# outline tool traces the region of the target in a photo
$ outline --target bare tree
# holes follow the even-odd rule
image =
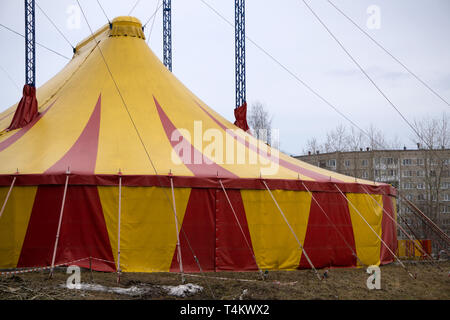
[[[306,153],[311,152],[312,154],[316,154],[319,150],[319,152],[321,151],[321,147],[318,141],[315,137],[312,138],[307,140],[306,145],[306,149],[303,149],[303,154],[308,154]]]
[[[271,117],[265,107],[262,103],[257,101],[251,105],[250,109],[248,113],[248,123],[252,133],[255,138],[265,141],[270,145],[272,141],[272,137],[271,133],[273,116]],[[277,143],[279,144],[279,140]]]
[[[433,118],[427,117],[421,120],[414,120],[414,126],[420,137],[414,136],[411,141],[418,141],[419,144],[423,145],[424,148],[430,149],[445,148],[449,148],[450,138],[449,118],[448,114],[445,113],[444,112],[440,118]]]
[[[388,144],[385,136],[383,132],[377,128],[376,128],[372,123],[366,131],[368,136],[366,136],[367,140],[367,147],[369,147],[373,150],[379,150],[386,149],[388,148]]]
[[[416,130],[420,136],[420,142],[417,142],[418,147],[427,150],[426,157],[423,161],[424,169],[424,179],[425,189],[420,201],[415,204],[430,218],[439,225],[442,225],[443,215],[440,211],[442,204],[441,200],[442,192],[441,193],[443,179],[449,176],[449,159],[442,159],[437,150],[449,147],[450,137],[449,119],[448,115],[444,113],[440,118],[433,118],[427,117],[420,120],[415,120],[414,125]],[[429,237],[430,234],[423,224],[422,230],[424,237]],[[411,138],[412,141],[418,141],[417,135]]]
[[[396,150],[401,149],[404,145],[401,141],[397,135],[388,142],[388,149]]]
[[[372,124],[367,128],[364,132],[353,127],[348,128],[341,124],[340,124],[326,133],[325,141],[321,144],[316,137],[314,137],[306,141],[306,150],[303,148],[303,154],[310,152],[322,151],[327,153],[332,152],[359,151],[368,148],[372,150],[395,149],[400,149],[403,145],[397,136],[391,141],[388,140],[383,132]],[[441,140],[445,140],[443,137]],[[449,140],[447,136],[447,141]]]
[[[348,147],[349,151],[357,151],[362,148],[366,148],[366,137],[362,131],[358,130],[353,127],[351,127],[347,140],[348,142]]]
[[[325,152],[347,151],[348,149],[348,140],[346,127],[344,125],[340,124],[341,125],[336,126],[336,128],[330,131],[326,134],[326,141],[324,145],[324,148]]]

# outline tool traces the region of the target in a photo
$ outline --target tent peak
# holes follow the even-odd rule
[[[131,16],[121,16],[114,18],[111,24],[110,36],[128,36],[140,38],[145,40],[145,36],[143,30],[142,24],[139,19]]]
[[[95,43],[94,39],[98,40],[102,40],[106,37],[118,37],[123,36],[136,37],[145,40],[145,36],[143,30],[142,24],[139,19],[131,16],[119,16],[112,20],[111,24],[106,24],[102,27],[98,29],[95,33],[89,36],[77,44],[74,52],[80,52],[80,49],[93,42]]]
[[[112,20],[112,24],[114,25],[116,23],[128,24],[132,25],[135,24],[142,28],[142,24],[140,20],[138,18],[131,16],[118,16]]]

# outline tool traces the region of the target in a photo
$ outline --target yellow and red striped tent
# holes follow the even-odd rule
[[[396,190],[389,185],[356,179],[310,165],[269,148],[263,154],[260,142],[209,108],[168,71],[146,44],[141,23],[133,17],[119,17],[77,45],[73,58],[59,73],[36,91],[40,114],[23,128],[7,131],[18,105],[0,113],[0,202],[3,208],[0,220],[0,269],[45,266],[93,257],[93,269],[107,271],[121,270],[130,272],[179,271],[180,257],[185,271],[199,271],[199,264],[204,271],[310,268],[305,252],[315,267],[373,265],[391,262],[396,249],[395,202]],[[238,157],[239,150],[245,153],[244,161]],[[83,267],[89,262],[85,260],[77,263]]]

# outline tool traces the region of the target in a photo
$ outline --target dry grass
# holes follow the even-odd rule
[[[155,299],[200,299],[231,300],[238,299],[303,300],[319,299],[346,300],[350,299],[363,300],[394,300],[413,299],[450,300],[450,262],[439,262],[440,269],[427,263],[407,263],[408,268],[418,276],[415,280],[411,279],[401,266],[394,264],[381,267],[381,290],[368,290],[366,286],[367,274],[364,269],[347,268],[330,270],[328,278],[319,281],[311,270],[287,271],[273,271],[268,273],[268,277],[265,281],[259,280],[259,272],[227,272],[200,274],[192,276],[186,276],[187,282],[197,284],[205,287],[203,291],[186,298],[179,298],[171,296],[160,286],[180,284],[180,275],[171,273],[130,273],[122,274],[120,286],[116,282],[116,274],[93,272],[93,282],[104,286],[128,288],[134,286],[145,288],[145,292],[134,296],[114,293],[89,291],[85,290],[71,290],[64,287],[68,276],[63,268],[54,273],[53,279],[48,279],[48,272],[28,273],[10,277],[0,276],[0,299],[27,300],[54,300]],[[90,283],[90,271],[82,270],[81,279],[83,283]],[[236,279],[253,280],[255,281],[240,281]],[[319,270],[322,274],[325,270]]]

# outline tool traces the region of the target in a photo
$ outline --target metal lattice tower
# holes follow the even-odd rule
[[[236,74],[235,78],[236,82],[236,108],[242,106],[246,101],[246,81],[245,77],[246,73],[245,66],[245,0],[235,0],[235,62]]]
[[[163,62],[166,67],[172,72],[172,46],[171,15],[171,0],[164,0],[163,3]]]
[[[34,87],[36,82],[36,78],[35,76],[36,72],[35,65],[36,60],[35,57],[35,0],[25,0],[25,83]]]
[[[36,72],[35,65],[36,60],[35,57],[35,0],[25,0],[25,83],[34,87],[36,82],[36,78],[35,76]]]

